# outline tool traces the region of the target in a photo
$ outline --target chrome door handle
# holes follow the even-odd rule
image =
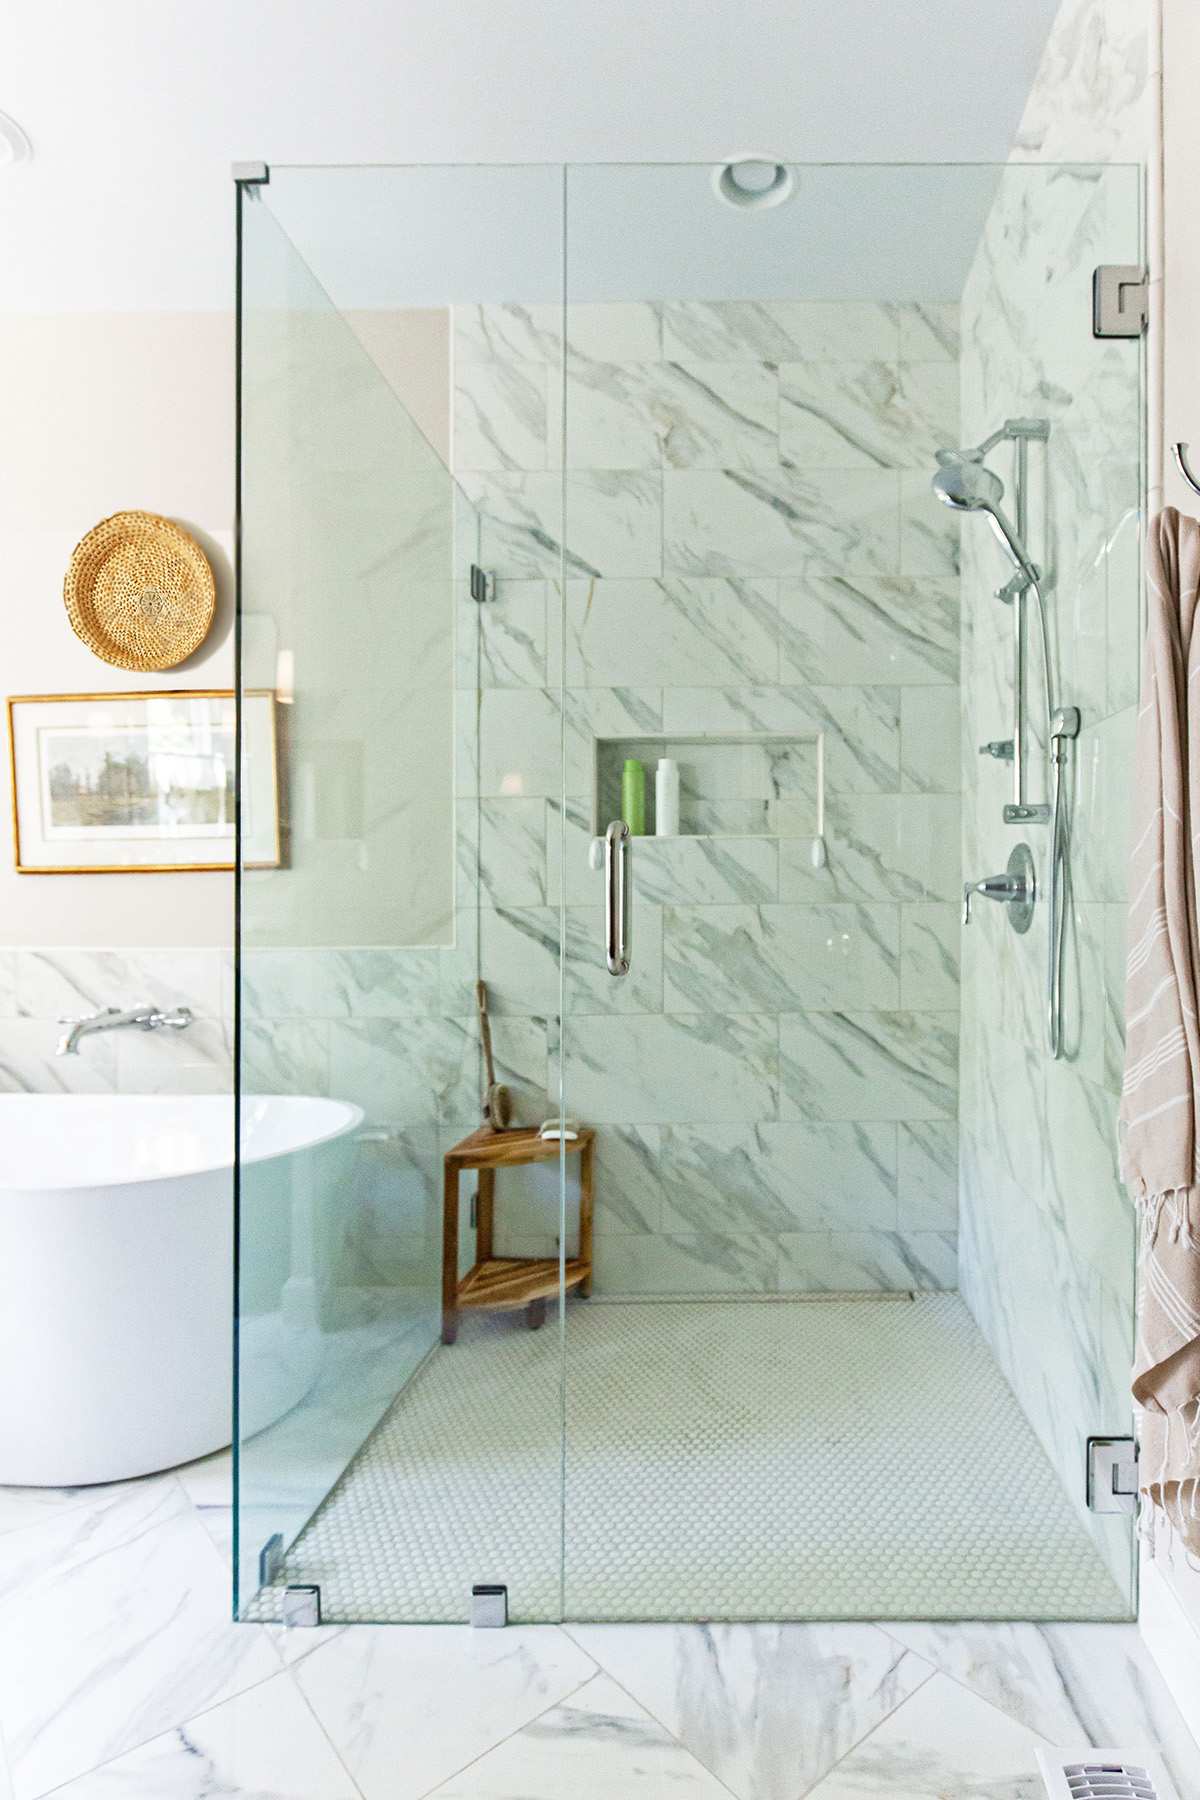
[[[630,969],[631,919],[630,829],[623,820],[614,820],[609,824],[605,837],[606,963],[609,974],[623,977]]]

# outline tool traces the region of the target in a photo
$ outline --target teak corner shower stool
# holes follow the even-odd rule
[[[558,1138],[542,1138],[536,1128],[495,1129],[486,1123],[445,1153],[444,1166],[442,1289],[442,1343],[452,1345],[457,1335],[460,1310],[467,1308],[506,1310],[525,1308],[531,1330],[544,1323],[547,1299],[559,1292],[559,1258],[497,1257],[493,1254],[495,1170],[558,1160],[561,1147]],[[565,1261],[565,1288],[590,1295],[593,1274],[594,1130],[580,1126],[575,1137],[565,1140],[566,1155],[580,1155],[579,1255]],[[458,1274],[460,1177],[463,1170],[478,1170],[476,1261],[461,1279]]]

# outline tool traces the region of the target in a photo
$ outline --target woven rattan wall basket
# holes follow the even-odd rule
[[[129,670],[161,671],[181,663],[202,643],[211,626],[216,602],[213,572],[198,544],[171,520],[148,512],[131,511],[116,514],[94,527],[76,546],[65,581],[64,599],[71,626],[83,643],[104,662]]]

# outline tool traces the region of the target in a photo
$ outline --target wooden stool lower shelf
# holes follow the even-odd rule
[[[459,1143],[444,1157],[443,1257],[442,1264],[442,1343],[452,1344],[457,1336],[459,1312],[465,1308],[512,1310],[525,1308],[531,1330],[545,1322],[547,1300],[559,1292],[559,1259],[498,1257],[493,1254],[495,1173],[497,1169],[559,1160],[559,1140],[541,1138],[536,1128],[515,1128],[498,1132],[485,1124]],[[594,1130],[580,1127],[576,1138],[566,1140],[566,1156],[580,1155],[579,1255],[565,1263],[565,1288],[587,1295],[591,1292],[594,1194]],[[458,1277],[460,1176],[463,1170],[478,1170],[476,1225],[476,1262],[464,1276]]]

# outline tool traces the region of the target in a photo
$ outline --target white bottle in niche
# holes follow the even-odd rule
[[[680,778],[678,763],[671,758],[659,758],[657,766],[655,792],[656,808],[655,835],[661,837],[679,835]]]

